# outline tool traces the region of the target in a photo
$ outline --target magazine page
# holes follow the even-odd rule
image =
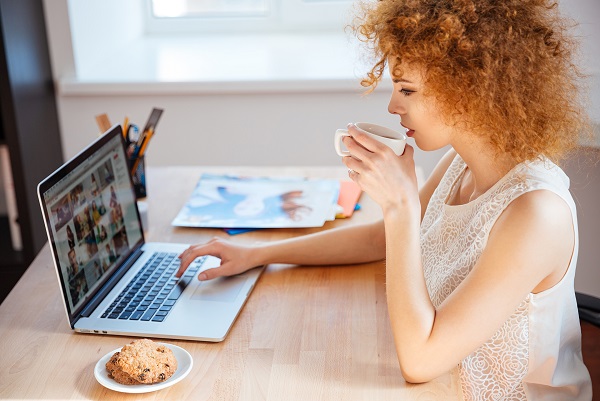
[[[172,223],[174,226],[224,228],[274,228],[297,227],[319,227],[334,217],[337,198],[339,193],[339,180],[316,180],[299,177],[252,177],[206,174],[200,178],[192,195]]]

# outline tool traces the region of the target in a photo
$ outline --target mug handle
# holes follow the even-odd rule
[[[335,131],[334,144],[336,152],[339,156],[349,156],[350,152],[346,150],[346,151],[342,150],[342,141],[343,137],[350,136],[347,129],[339,129]]]

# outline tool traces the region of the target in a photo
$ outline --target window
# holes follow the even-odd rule
[[[221,33],[303,31],[325,30],[332,31],[342,31],[350,20],[352,0],[147,0],[145,3],[147,8],[145,24],[147,33],[161,33],[172,32],[189,33],[193,32],[212,33]]]
[[[154,17],[163,18],[202,17],[208,18],[221,17],[247,17],[266,16],[269,10],[269,2],[266,0],[152,0],[152,13]]]

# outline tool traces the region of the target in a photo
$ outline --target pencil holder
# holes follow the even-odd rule
[[[145,160],[144,156],[137,158],[129,158],[129,166],[134,187],[136,199],[144,198],[147,196],[145,174]]]

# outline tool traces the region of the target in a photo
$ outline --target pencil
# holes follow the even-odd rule
[[[124,122],[123,127],[122,126],[123,131],[122,133],[124,138],[127,140],[128,138],[128,131],[129,123],[129,119],[126,115]]]
[[[136,156],[136,159],[133,166],[131,171],[131,175],[135,174],[139,164],[140,160],[144,155],[147,146],[149,142],[153,135],[153,130],[151,127],[147,132],[147,133],[144,137],[142,143]]]

